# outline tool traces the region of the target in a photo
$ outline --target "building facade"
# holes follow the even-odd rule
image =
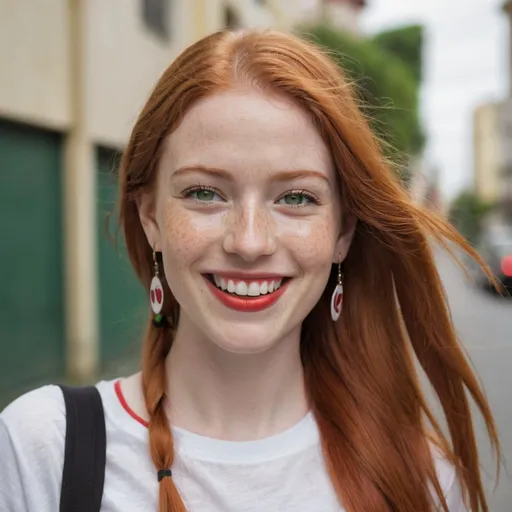
[[[500,116],[500,126],[501,142],[503,159],[500,177],[500,187],[499,200],[502,207],[502,212],[508,223],[512,225],[512,95],[502,105]]]
[[[512,88],[510,88],[508,98],[502,101],[489,103],[478,106],[475,110],[473,119],[474,135],[474,188],[479,197],[486,201],[500,204],[500,214],[512,222]],[[504,12],[510,20],[509,51],[510,66],[509,71],[509,82],[512,86],[512,0],[508,0],[503,7]]]
[[[322,16],[324,20],[336,28],[355,35],[360,35],[360,20],[362,12],[366,5],[366,0],[323,0],[323,11]]]
[[[504,207],[504,213],[508,220],[512,223],[512,0],[507,0],[504,5],[503,9],[509,20],[509,90],[508,99],[505,104],[502,121],[502,131],[505,135],[505,158],[503,174],[503,191],[501,196]]]
[[[482,104],[475,110],[473,123],[474,131],[474,159],[474,190],[481,199],[487,202],[499,205],[501,213],[509,219],[512,215],[512,98],[501,102]]]
[[[512,96],[512,0],[506,0],[503,6],[503,10],[509,21],[510,32],[511,36],[510,35],[508,43],[509,49],[509,96]]]
[[[500,193],[500,183],[504,157],[501,137],[500,124],[500,116],[501,104],[496,102],[483,104],[477,107],[474,112],[473,119],[473,144],[474,152],[473,156],[474,174],[474,189],[477,195],[485,201],[493,203],[498,201]]]
[[[361,15],[366,5],[366,0],[300,0],[296,1],[282,0],[265,0],[264,3],[267,8],[279,25],[284,28],[289,29],[302,24],[319,23],[325,23],[330,25],[335,28],[354,35],[360,35],[360,21]]]

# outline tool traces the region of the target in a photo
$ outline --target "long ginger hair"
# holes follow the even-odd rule
[[[436,498],[448,510],[436,473],[432,447],[433,442],[454,467],[472,511],[488,511],[479,469],[479,460],[467,392],[480,410],[499,463],[500,447],[492,413],[456,337],[431,246],[433,240],[447,247],[454,243],[485,265],[461,236],[441,218],[413,204],[383,156],[379,145],[358,105],[355,92],[341,70],[319,48],[296,37],[271,31],[227,32],[212,34],[186,49],[164,72],[137,120],[122,159],[120,173],[120,217],[131,261],[142,283],[149,288],[153,266],[151,249],[139,220],[137,198],[153,189],[165,138],[174,131],[190,107],[200,99],[244,82],[275,91],[292,99],[311,117],[331,152],[338,175],[339,197],[344,209],[356,216],[359,224],[345,262],[345,294],[343,315],[336,324],[330,321],[329,299],[337,280],[334,266],[323,296],[302,324],[301,352],[308,395],[320,431],[325,462],[341,505],[349,512],[425,512],[434,510]],[[144,344],[142,367],[142,385],[149,417],[149,446],[156,470],[171,468],[174,458],[173,436],[164,409],[166,394],[165,359],[170,350],[179,318],[179,306],[165,282],[166,294],[165,314],[169,320],[166,329],[156,328],[149,322]],[[422,393],[414,363],[419,362],[443,408],[449,434],[444,433]],[[171,477],[159,483],[159,512],[186,512],[186,507]]]

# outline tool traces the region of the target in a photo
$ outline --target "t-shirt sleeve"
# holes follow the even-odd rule
[[[21,478],[21,473],[17,458],[15,449],[13,445],[6,426],[0,417],[0,457],[1,461],[0,466],[0,510],[11,512],[28,510]]]
[[[65,408],[61,390],[56,386],[45,386],[22,396],[9,405],[0,415],[0,510],[8,512],[54,512],[59,510],[60,494],[64,453],[66,423],[65,418]]]
[[[469,507],[468,509],[464,502],[460,485],[455,473],[455,469],[453,469],[453,475],[451,483],[448,487],[445,493],[446,501],[450,512],[469,512]]]
[[[437,448],[432,447],[434,460],[436,465],[437,474],[439,482],[443,491],[443,494],[447,504],[449,512],[469,512],[469,508],[465,504],[462,493],[460,483],[457,477],[456,469],[441,453]],[[438,499],[436,498],[436,504],[439,505]]]

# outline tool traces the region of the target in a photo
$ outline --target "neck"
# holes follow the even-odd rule
[[[300,353],[300,328],[290,334],[272,349],[259,354],[229,354],[198,334],[195,329],[181,324],[166,362],[170,402],[169,413],[173,425],[212,438],[242,441],[272,436],[293,426],[305,415],[308,409]]]

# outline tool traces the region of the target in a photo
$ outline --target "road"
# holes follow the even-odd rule
[[[440,253],[438,257],[438,266],[448,297],[454,323],[460,338],[471,358],[489,400],[499,428],[504,456],[509,465],[512,464],[512,298],[505,298],[480,290],[469,282],[464,275],[452,262],[446,254]],[[482,451],[482,462],[484,467],[491,512],[512,512],[512,468],[508,476],[503,468],[498,488],[489,480],[495,475],[491,454],[482,425],[477,423],[477,435]]]

